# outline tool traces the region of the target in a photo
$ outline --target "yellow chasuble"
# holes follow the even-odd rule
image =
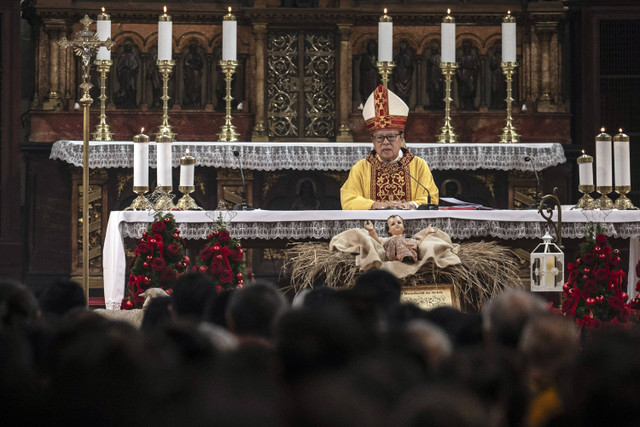
[[[438,204],[438,190],[426,161],[413,155],[407,149],[403,149],[403,157],[399,160],[402,164],[402,168],[395,162],[388,164],[381,161],[374,151],[353,166],[347,180],[341,188],[341,204],[343,210],[369,210],[375,201],[412,201],[419,205],[428,203],[427,191],[418,184],[407,174],[407,170],[415,178],[428,188],[431,194],[431,203]]]

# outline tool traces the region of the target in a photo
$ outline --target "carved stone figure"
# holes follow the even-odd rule
[[[140,62],[138,54],[133,48],[133,42],[127,39],[124,43],[124,48],[117,65],[116,69],[119,85],[119,92],[114,96],[114,100],[117,106],[121,108],[134,108],[138,105],[136,104],[137,86],[137,79]]]
[[[152,61],[147,70],[146,78],[150,81],[151,85],[152,97],[152,102],[151,104],[152,108],[158,108],[162,106],[162,77],[160,72],[156,64],[157,62],[157,53],[154,53]]]
[[[376,65],[377,59],[377,42],[371,38],[367,44],[367,50],[362,56],[359,69],[360,71],[360,97],[363,104],[378,85],[380,81],[378,70]]]
[[[505,100],[506,96],[506,80],[503,72],[501,66],[502,57],[501,52],[501,44],[495,44],[494,51],[489,62],[491,77],[491,92],[489,109],[506,109],[506,104]]]
[[[462,45],[462,54],[459,60],[459,65],[457,72],[459,94],[460,108],[464,110],[471,110],[475,109],[474,102],[476,95],[478,75],[479,65],[478,57],[472,49],[471,41],[465,40]]]
[[[444,79],[440,65],[441,58],[440,53],[440,47],[435,43],[431,45],[431,53],[428,60],[427,70],[428,76],[428,85],[430,109],[439,110],[444,109]]]
[[[203,62],[202,57],[198,51],[198,46],[197,41],[192,40],[189,45],[187,54],[185,57],[183,71],[184,69],[184,76],[183,80],[184,86],[184,91],[183,104],[187,107],[200,107],[202,102],[202,97],[201,93],[202,89],[202,78]]]
[[[405,103],[409,104],[409,100],[412,88],[412,81],[414,69],[414,56],[406,41],[399,41],[398,48],[398,52],[394,60],[396,67],[392,76],[395,85],[396,93]]]

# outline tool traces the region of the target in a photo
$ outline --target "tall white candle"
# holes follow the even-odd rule
[[[616,187],[629,186],[631,185],[630,167],[630,154],[629,137],[623,133],[621,128],[618,133],[613,138],[614,168],[614,182]]]
[[[100,41],[105,41],[111,37],[111,23],[110,16],[104,12],[106,10],[102,7],[102,13],[98,14],[96,23],[97,27],[97,35]],[[103,46],[101,46],[97,53],[97,60],[110,60],[111,58],[110,50]]]
[[[156,138],[157,162],[157,186],[162,187],[172,187],[172,138],[168,135],[162,134]]]
[[[516,62],[516,22],[515,17],[511,16],[509,11],[507,16],[503,17],[502,28],[502,62]]]
[[[593,157],[585,154],[584,149],[582,152],[582,156],[578,157],[577,162],[579,166],[579,185],[584,186],[593,186]]]
[[[180,187],[194,186],[194,178],[195,162],[195,158],[189,155],[189,151],[187,148],[185,156],[180,158]]]
[[[441,62],[456,62],[455,43],[456,45],[456,29],[455,18],[450,15],[450,8],[447,11],[447,16],[443,18],[443,21],[441,25]]]
[[[149,165],[148,155],[149,149],[149,136],[144,134],[144,128],[141,128],[140,134],[133,136],[134,148],[134,187],[149,187],[149,175],[148,171]]]
[[[166,14],[167,10],[166,6],[164,6],[164,13],[159,17],[158,28],[158,53],[157,60],[172,60],[172,25],[171,16]]]
[[[231,60],[235,61],[237,58],[237,22],[235,16],[231,14],[231,6],[228,9],[228,14],[224,16],[222,25],[223,39],[222,60]]]
[[[611,136],[605,132],[605,128],[601,128],[601,133],[597,135],[595,139],[596,151],[596,187],[612,187],[612,157]]]
[[[385,61],[389,62],[393,61],[393,25],[392,18],[387,13],[386,7],[384,10],[384,15],[380,17],[378,25],[378,61]]]

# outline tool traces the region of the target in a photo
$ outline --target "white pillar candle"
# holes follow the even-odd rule
[[[164,13],[159,17],[158,28],[158,53],[157,60],[172,60],[172,25],[171,16],[166,14],[167,9],[164,5]]]
[[[105,10],[106,9],[102,8],[102,13],[98,14],[96,23],[97,27],[97,36],[100,41],[105,41],[111,37],[111,22],[109,14],[105,14]],[[110,50],[103,46],[101,46],[97,53],[97,60],[111,60]]]
[[[172,140],[171,136],[163,134],[156,138],[157,162],[157,186],[162,187],[172,187]]]
[[[502,28],[502,62],[516,62],[516,21],[514,17],[510,15],[510,10],[507,16],[503,17]]]
[[[194,177],[195,163],[195,159],[189,155],[189,151],[187,148],[185,156],[180,158],[180,187],[194,186]]]
[[[235,61],[237,58],[237,22],[235,16],[231,14],[231,6],[228,9],[228,14],[224,16],[222,26],[223,37],[222,56],[222,60],[231,60]]]
[[[393,61],[393,25],[392,18],[387,13],[386,7],[384,10],[384,15],[380,17],[378,27],[378,61],[384,61],[389,62]]]
[[[626,134],[622,133],[622,129],[620,129],[618,134],[613,137],[614,168],[614,182],[616,187],[629,186],[631,185],[630,167],[630,153],[629,138]]]
[[[605,128],[601,128],[601,133],[597,135],[595,139],[596,151],[596,187],[612,187],[612,157],[611,136],[605,132]]]
[[[593,157],[585,154],[584,149],[582,152],[583,154],[577,160],[579,167],[579,185],[584,186],[593,186]]]
[[[441,62],[449,62],[451,63],[456,62],[455,46],[456,42],[456,28],[455,19],[450,14],[450,8],[447,11],[447,16],[443,18],[443,21],[441,25]]]
[[[149,148],[149,136],[144,134],[144,128],[142,128],[140,134],[133,136],[134,148],[134,187],[149,187],[149,172],[148,174],[149,162],[148,156]]]

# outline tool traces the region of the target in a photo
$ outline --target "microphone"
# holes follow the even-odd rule
[[[238,203],[233,206],[233,210],[249,211],[254,209],[252,205],[247,203],[246,197],[247,193],[246,185],[240,153],[238,150],[234,150],[233,153],[234,157],[238,158],[242,182],[242,190],[241,194],[242,202]]]
[[[535,163],[534,158],[533,158],[529,156],[526,156],[522,159],[526,162],[530,162],[536,179],[537,184],[536,189],[536,193],[534,199],[534,203],[527,208],[529,209],[538,209],[539,207],[539,196],[541,192],[541,188],[539,176],[537,170]]]
[[[405,173],[419,185],[427,191],[428,196],[427,200],[427,204],[422,204],[417,207],[418,210],[437,210],[439,209],[438,205],[431,203],[431,195],[429,189],[425,186],[418,180],[412,175],[411,175],[409,171],[403,167],[402,163],[399,159],[396,163]]]

